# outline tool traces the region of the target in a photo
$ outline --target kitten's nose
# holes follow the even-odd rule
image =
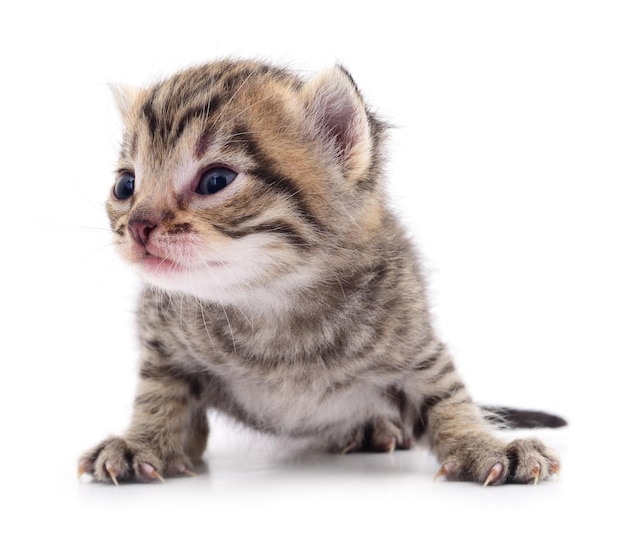
[[[146,220],[131,220],[128,225],[128,228],[131,235],[136,242],[144,246],[147,244],[150,234],[154,230],[156,226],[153,222]]]

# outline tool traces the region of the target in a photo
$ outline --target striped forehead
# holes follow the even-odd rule
[[[292,80],[294,78],[268,66],[243,63],[222,63],[189,70],[176,75],[167,81],[157,84],[150,89],[138,112],[139,125],[148,133],[148,141],[153,151],[152,156],[157,157],[174,148],[192,123],[198,127],[198,131],[193,152],[198,156],[205,152],[219,123],[221,116],[226,116],[229,108],[236,108],[237,97],[252,87],[259,88],[259,81],[269,77]],[[136,136],[134,141],[129,142],[132,152],[136,151]]]
[[[214,92],[213,88],[208,83],[205,89],[193,96],[180,96],[173,92],[163,91],[167,88],[163,85],[154,88],[139,110],[140,125],[148,134],[146,139],[155,152],[154,156],[168,148],[173,149],[177,144],[191,123],[201,121],[206,144],[211,126],[215,120],[215,115],[220,111],[221,97]]]

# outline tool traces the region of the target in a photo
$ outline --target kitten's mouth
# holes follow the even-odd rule
[[[181,272],[185,270],[181,265],[167,258],[157,256],[147,251],[141,258],[139,262],[140,265],[151,272],[164,273]]]
[[[140,259],[137,263],[150,273],[170,273],[187,273],[199,268],[210,268],[223,266],[226,264],[221,261],[208,261],[200,263],[190,263],[187,265],[183,265],[169,258],[159,256],[147,251]]]

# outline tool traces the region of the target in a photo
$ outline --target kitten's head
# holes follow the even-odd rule
[[[384,127],[368,112],[353,81],[342,68],[334,68],[304,81],[291,73],[256,62],[222,61],[186,70],[146,89],[114,88],[115,97],[123,117],[125,129],[116,179],[106,206],[117,246],[124,259],[137,266],[149,284],[228,304],[273,295],[277,300],[320,279],[326,271],[339,266],[352,245],[363,243],[380,228],[381,208],[379,143]]]

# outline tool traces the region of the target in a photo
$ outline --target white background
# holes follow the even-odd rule
[[[2,207],[2,370],[0,378],[0,555],[4,558],[199,558],[453,557],[462,554],[514,558],[569,558],[574,552],[597,558],[623,558],[623,469],[625,298],[626,17],[623,3],[598,1],[332,2],[188,2],[73,2],[60,0],[0,8]],[[305,458],[283,443],[255,437],[223,421],[215,422],[205,472],[197,478],[115,488],[76,480],[76,458],[86,448],[126,426],[132,405],[136,360],[133,326],[134,279],[112,253],[103,204],[111,184],[120,126],[106,85],[111,82],[144,83],[181,67],[225,55],[260,56],[308,73],[340,61],[350,69],[371,106],[395,126],[390,144],[389,182],[393,200],[423,253],[438,327],[454,354],[461,372],[478,401],[547,409],[567,416],[570,427],[541,435],[563,456],[562,478],[534,487],[481,488],[475,484],[431,483],[437,464],[426,451],[377,456]]]

